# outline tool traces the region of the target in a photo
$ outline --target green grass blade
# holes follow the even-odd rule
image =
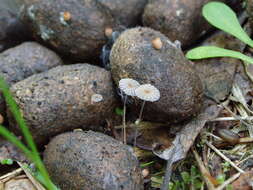
[[[0,89],[2,92],[6,102],[10,110],[13,115],[23,134],[25,138],[27,144],[31,150],[31,154],[30,152],[22,143],[18,142],[16,137],[10,133],[3,127],[1,129],[1,134],[5,136],[9,141],[13,143],[17,146],[23,151],[24,151],[26,155],[29,154],[28,158],[29,158],[34,162],[36,166],[44,177],[46,183],[45,184],[48,190],[55,190],[55,186],[51,181],[46,169],[39,155],[39,153],[34,142],[31,134],[28,127],[27,126],[25,120],[24,120],[17,104],[12,96],[8,86],[3,78],[0,75]]]
[[[18,106],[12,96],[8,86],[5,81],[1,76],[0,79],[0,88],[2,92],[6,102],[17,123],[21,130],[25,138],[27,144],[34,153],[36,153],[38,152],[35,144],[28,128],[23,118]]]
[[[15,145],[24,152],[27,157],[31,160],[33,160],[33,156],[31,151],[28,149],[27,148],[19,139],[3,126],[1,124],[0,126],[0,135],[1,135],[9,141]]]
[[[39,182],[45,186],[46,186],[47,182],[44,177],[40,172],[36,172],[34,175],[34,176]],[[57,188],[53,183],[52,186],[53,184],[52,190],[59,190],[59,188]]]
[[[205,18],[209,23],[218,28],[234,36],[250,46],[253,47],[253,42],[249,36],[247,34],[242,28],[238,20],[236,15],[232,9],[228,6],[225,4],[221,2],[210,2],[205,5],[202,10],[202,13]]]
[[[43,177],[42,176],[43,180],[43,186],[44,184],[46,188],[47,187],[48,190],[59,190],[52,182],[43,163],[41,160],[42,159],[36,159],[34,162],[39,171]]]
[[[198,47],[191,50],[187,52],[186,57],[189,59],[202,59],[207,58],[224,57],[229,57],[239,59],[248,63],[249,63],[253,64],[253,59],[250,57],[243,54],[242,53],[231,50],[221,48],[213,46],[204,46],[202,47]]]

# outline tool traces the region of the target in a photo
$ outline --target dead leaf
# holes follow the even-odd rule
[[[206,59],[200,60],[195,62],[194,66],[202,81],[204,86],[204,92],[207,97],[211,97],[216,100],[224,100],[229,94],[231,90],[237,65],[241,63],[239,60],[230,58],[217,58],[213,59]],[[223,32],[218,32],[209,38],[205,41],[204,41],[202,45],[210,45],[234,50],[242,52],[245,48],[245,44],[244,44],[230,35]]]
[[[142,149],[147,150],[152,150],[154,145],[157,144],[165,148],[171,147],[171,143],[174,138],[173,134],[170,134],[170,129],[174,130],[173,127],[167,124],[157,123],[142,121],[137,125],[133,123],[128,123],[127,126],[127,142],[130,144],[134,144],[134,140],[136,135],[136,146]],[[120,126],[116,126],[117,132],[118,140],[121,140],[122,134],[122,130],[121,130],[123,126],[122,125]],[[137,136],[136,133],[136,129],[137,131]]]
[[[246,98],[246,100],[248,96],[247,95],[252,89],[253,85],[252,83],[247,76],[244,70],[243,65],[239,65],[237,69],[236,75],[235,76],[235,80],[237,84],[240,88],[242,90],[243,96],[247,97]],[[251,64],[252,65],[248,65],[247,70],[248,68],[248,73],[249,71],[252,75],[253,73],[253,65]]]
[[[250,110],[248,106],[247,102],[240,87],[235,83],[234,84],[232,88],[232,94],[230,98],[232,100],[241,104],[242,104],[242,105],[246,111],[250,113],[251,114],[253,114],[253,111]]]
[[[154,154],[155,154],[159,157],[165,160],[170,160],[174,163],[185,158],[187,153],[193,144],[200,131],[202,130],[206,123],[206,122],[215,118],[216,118],[222,108],[214,104],[208,104],[211,102],[207,100],[205,102],[205,106],[203,107],[203,111],[195,118],[193,119],[188,123],[182,125],[181,127],[181,131],[178,132],[173,142],[172,141],[173,146],[170,147],[160,152],[160,151],[153,150]],[[170,153],[174,152],[174,154]]]
[[[251,190],[252,188],[253,172],[253,170],[251,170],[243,174],[241,174],[241,175],[237,180],[232,183],[233,190]]]

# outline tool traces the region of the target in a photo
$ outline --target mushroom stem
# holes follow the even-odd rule
[[[124,101],[123,116],[123,143],[126,144],[126,105],[127,97],[126,95]]]
[[[146,101],[143,101],[140,112],[139,117],[138,121],[139,119],[139,123],[141,121],[144,108],[145,104]]]
[[[140,112],[139,117],[136,122],[137,125],[139,125],[141,121],[144,108],[145,104],[146,101],[143,101]],[[135,127],[134,142],[134,147],[136,147],[137,133],[138,129],[137,131],[137,126]]]

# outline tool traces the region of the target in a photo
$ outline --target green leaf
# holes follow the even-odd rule
[[[245,43],[252,47],[253,47],[253,42],[250,38],[242,28],[238,20],[236,15],[232,9],[225,4],[220,2],[210,2],[203,7],[202,12],[203,15],[208,22],[214,26],[236,37]]]
[[[143,168],[147,167],[155,163],[155,161],[149,161],[151,162],[147,162],[140,164],[140,167]]]
[[[124,112],[123,109],[117,107],[115,110],[116,114],[122,116],[123,116]]]
[[[193,185],[195,188],[196,189],[201,189],[203,185],[204,185],[202,181],[198,180],[195,180]]]
[[[228,184],[226,188],[226,190],[233,190],[233,186],[230,184]]]
[[[13,160],[11,159],[6,159],[6,164],[8,165],[12,165],[13,164]]]
[[[189,173],[187,172],[182,172],[181,175],[183,179],[183,181],[187,184],[189,184],[191,180],[191,177]]]
[[[220,174],[220,176],[219,174],[217,178],[216,178],[219,184],[222,184],[225,180],[226,178],[224,174]]]
[[[253,58],[250,57],[243,54],[242,53],[231,50],[221,48],[213,46],[201,46],[203,47],[198,47],[191,50],[187,52],[186,57],[189,59],[202,59],[207,58],[224,57],[228,57],[240,59],[245,62],[253,64]]]

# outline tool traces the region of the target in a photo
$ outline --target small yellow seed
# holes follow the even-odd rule
[[[149,174],[149,170],[148,169],[144,169],[143,168],[142,173],[143,178],[146,178]]]
[[[158,37],[152,40],[152,44],[155,49],[160,50],[162,48],[163,44],[160,38]]]
[[[63,13],[63,17],[64,21],[69,21],[71,18],[71,13],[67,11]]]
[[[111,27],[106,27],[105,30],[105,36],[109,38],[110,37],[112,36],[113,30]]]

